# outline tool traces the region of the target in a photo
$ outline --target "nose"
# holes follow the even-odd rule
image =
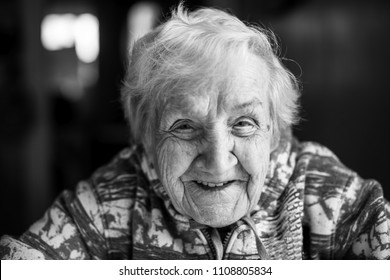
[[[233,151],[234,144],[230,136],[222,131],[215,131],[208,138],[205,142],[202,150],[200,154],[197,158],[195,164],[198,169],[199,170],[204,172],[216,176],[225,174],[230,170],[236,165],[238,164],[238,160]]]

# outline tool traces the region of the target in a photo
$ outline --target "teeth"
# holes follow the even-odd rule
[[[214,183],[204,182],[199,180],[195,181],[199,184],[200,184],[210,187],[220,187],[228,183],[228,181],[220,183]]]

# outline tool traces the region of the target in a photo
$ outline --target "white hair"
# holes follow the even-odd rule
[[[281,63],[275,50],[277,44],[273,33],[261,28],[245,24],[236,17],[220,10],[209,8],[203,8],[190,13],[180,3],[168,20],[135,42],[129,61],[127,71],[122,89],[122,100],[126,117],[129,123],[133,140],[148,147],[152,144],[161,111],[172,96],[176,94],[193,94],[197,92],[206,92],[213,89],[217,86],[229,87],[231,83],[226,83],[228,70],[232,68],[231,60],[238,57],[248,60],[254,55],[266,62],[270,72],[270,80],[268,92],[273,139],[277,141],[282,131],[297,122],[298,103],[299,93],[297,80]]]

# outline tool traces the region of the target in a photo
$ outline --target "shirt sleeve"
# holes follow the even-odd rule
[[[351,259],[390,259],[390,225],[389,202],[384,198],[382,188],[379,183],[373,180],[364,180],[356,176],[351,178],[349,184],[345,190],[335,237],[339,252],[336,258]]]
[[[0,241],[0,259],[102,259],[106,258],[106,253],[108,249],[103,233],[103,221],[97,197],[95,191],[89,182],[83,181],[77,186],[75,191],[64,191],[55,201],[52,205],[45,213],[41,219],[36,222],[19,238],[15,238],[7,235],[2,237]]]

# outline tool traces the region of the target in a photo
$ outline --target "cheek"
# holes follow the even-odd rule
[[[271,142],[269,138],[264,139],[253,139],[253,141],[244,140],[237,145],[237,155],[242,166],[251,176],[254,179],[265,176],[268,166],[270,154],[270,150]]]
[[[196,149],[192,146],[187,143],[183,143],[179,141],[172,139],[167,139],[160,142],[157,146],[156,152],[157,158],[156,160],[159,172],[160,178],[164,181],[170,183],[176,182],[180,176],[184,174],[191,164],[196,154]]]

